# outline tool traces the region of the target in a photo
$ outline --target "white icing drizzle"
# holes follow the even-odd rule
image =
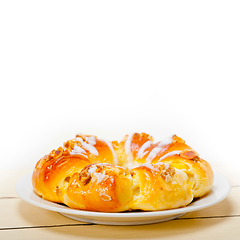
[[[170,165],[167,163],[159,162],[152,165],[164,165],[166,170],[167,169],[168,169]]]
[[[112,164],[106,163],[97,163],[98,166],[105,165],[110,165]]]
[[[85,155],[81,153],[74,152],[70,152],[70,155],[79,155],[83,156],[88,159],[88,156]]]
[[[79,139],[83,139],[79,137],[76,137],[76,141],[82,141]]]
[[[125,168],[121,166],[117,165],[115,166],[117,167],[125,170]]]
[[[125,148],[125,152],[127,155],[127,160],[129,164],[129,166],[134,165],[133,162],[133,158],[131,150],[131,143],[133,135],[132,133],[131,135],[129,135],[126,141],[124,146]]]
[[[152,170],[154,170],[154,166],[152,164],[148,163],[145,163],[139,166],[140,167],[144,166]]]
[[[148,152],[149,154],[149,151],[145,151],[141,157],[142,159]]]
[[[126,176],[128,179],[133,180],[132,176],[130,175]]]
[[[92,145],[96,145],[96,138],[93,136],[88,136],[90,137],[86,137],[85,140],[89,142],[88,143]]]
[[[138,163],[134,163],[132,160],[132,162],[128,162],[127,168],[130,169],[132,169],[140,165],[136,164]]]
[[[80,147],[76,144],[75,143],[73,150],[69,153],[72,155],[78,154],[83,156],[87,158],[87,157],[86,154],[85,156],[86,152],[83,148]]]
[[[88,170],[88,171],[91,175],[92,177],[93,173],[95,173],[97,169],[96,165],[91,166]]]
[[[124,144],[126,154],[131,153],[131,143],[133,135],[134,134],[130,134],[125,142],[125,146]]]
[[[148,141],[144,143],[141,147],[138,152],[138,154],[137,158],[141,159],[150,151],[147,151],[145,152],[146,149],[150,147],[153,142],[152,141]]]
[[[96,176],[97,182],[97,184],[103,181],[106,176],[105,173],[96,173],[96,172],[92,174],[95,176]]]
[[[105,175],[105,171],[102,173],[97,173],[96,170],[98,169],[96,165],[92,165],[88,170],[89,174],[90,172],[91,177],[95,176],[96,178],[96,180],[93,181],[96,181],[97,180],[97,184],[101,182],[109,176]],[[106,165],[103,163],[101,164],[96,164],[99,165]]]
[[[82,153],[86,153],[86,151],[82,148],[75,144],[73,150],[76,152]]]
[[[153,148],[151,152],[149,154],[146,159],[146,162],[151,162],[157,155],[162,149],[162,147],[157,147]]]
[[[152,164],[148,162],[145,163],[139,166],[136,166],[132,169],[144,166],[152,170],[158,171],[158,169],[153,167],[156,167],[154,166],[160,165],[164,165],[166,170],[167,169],[169,168],[169,164],[167,163],[159,162],[155,164]]]
[[[173,139],[172,139],[175,134],[173,134],[167,138],[164,139],[158,144],[159,145],[157,146],[162,148],[166,146],[167,145],[171,144]]]
[[[178,150],[175,151],[173,151],[166,154],[162,156],[159,160],[159,161],[163,160],[163,159],[168,157],[171,156],[176,155],[182,152]]]
[[[153,165],[166,165],[166,164],[162,162],[158,162],[154,164]],[[166,167],[167,166],[165,166],[165,167]]]
[[[101,139],[101,141],[103,141],[107,144],[109,148],[112,152],[114,163],[116,166],[118,164],[118,160],[117,155],[112,145],[109,141]]]
[[[99,154],[97,150],[92,144],[84,142],[82,138],[77,137],[76,140],[76,141],[80,141],[82,146],[92,154],[98,156]],[[91,143],[93,142],[92,140]]]
[[[165,169],[168,169],[170,165],[168,163],[164,163],[165,167]]]
[[[165,146],[170,144],[172,143],[172,139],[174,135],[174,134],[170,136],[171,137],[166,138],[160,142],[157,146],[158,147],[153,148],[151,152],[149,154],[146,159],[146,162],[151,162],[157,155]]]

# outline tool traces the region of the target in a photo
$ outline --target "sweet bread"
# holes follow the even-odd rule
[[[130,135],[126,135],[123,140],[119,142],[115,141],[110,142],[91,135],[78,134],[75,138],[64,143],[62,147],[52,151],[47,155],[38,161],[33,172],[32,181],[34,190],[38,195],[47,200],[65,204],[71,208],[91,211],[108,212],[119,212],[135,210],[152,211],[170,209],[186,206],[195,198],[202,197],[210,191],[213,183],[214,176],[210,164],[204,160],[178,136],[173,135],[160,142],[155,143],[152,137],[145,133],[135,133]]]

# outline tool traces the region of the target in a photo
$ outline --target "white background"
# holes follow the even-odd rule
[[[6,171],[20,169],[32,169],[40,158],[78,133],[92,134],[111,140],[121,140],[125,134],[136,131],[150,133],[157,141],[174,133],[180,136],[217,170],[223,165],[225,169],[234,168],[237,172],[240,166],[239,148],[240,122],[239,106],[240,100],[239,91],[240,69],[240,1],[78,1],[10,1],[0,1],[0,81],[1,122],[0,127],[1,144],[0,167]]]

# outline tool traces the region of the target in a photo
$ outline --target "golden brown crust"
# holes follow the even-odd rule
[[[78,134],[75,138],[64,143],[64,146],[52,151],[47,155],[38,161],[34,170],[32,177],[33,187],[36,193],[45,199],[55,202],[63,203],[73,208],[93,211],[110,212],[118,212],[139,209],[149,211],[168,209],[185,206],[191,202],[193,198],[199,197],[203,196],[209,192],[213,183],[213,172],[209,163],[199,157],[199,154],[186,144],[184,140],[175,135],[154,144],[152,137],[145,133],[136,133],[131,135],[126,135],[121,142],[114,141],[110,142],[100,139],[95,136],[89,135]]]
[[[176,169],[183,170],[187,174],[188,178],[188,183],[191,188],[193,192],[194,198],[202,197],[207,194],[210,190],[213,184],[213,172],[209,163],[199,157],[198,153],[191,148],[185,144],[185,141],[175,135],[173,138],[173,142],[166,147],[164,153],[158,155],[152,162],[153,163],[159,162],[159,161],[173,165]],[[172,155],[167,156],[168,154],[176,151],[176,154]]]
[[[151,166],[145,166],[145,165],[137,167],[131,170],[134,172],[134,178],[139,189],[139,193],[134,202],[133,209],[139,209],[151,211],[156,210],[162,210],[176,208],[187,205],[193,200],[193,196],[190,188],[186,182],[185,178],[184,173],[180,172],[176,172],[174,168],[170,165],[160,164],[152,165],[148,164]]]
[[[87,165],[90,164],[88,159],[81,155],[70,155],[67,149],[65,151],[61,148],[56,151],[54,149],[50,154],[39,160],[33,172],[32,179],[33,187],[36,193],[44,198],[44,199],[56,202],[62,203],[62,197],[65,193],[70,178],[75,172],[80,171]],[[63,153],[58,155],[59,150]]]
[[[102,140],[99,139],[95,136],[89,135],[77,134],[75,138],[64,143],[64,147],[68,149],[71,153],[73,151],[75,146],[77,146],[83,149],[82,154],[87,156],[87,157],[91,163],[98,163],[96,162],[103,163],[109,163],[113,164],[115,163],[113,153],[107,143],[109,142]],[[94,147],[91,143],[92,140],[94,143]],[[83,146],[82,142],[83,143],[87,144]],[[88,148],[89,145],[93,147]],[[94,155],[97,153],[99,155]]]
[[[131,167],[140,165],[144,163],[145,163],[145,157],[139,157],[139,152],[141,148],[145,143],[149,143],[145,149],[146,152],[154,146],[153,139],[149,134],[144,133],[138,134],[140,133],[135,133],[131,135],[126,135],[122,141],[118,144],[115,145],[115,149],[120,161],[120,166],[127,167],[125,168],[129,167],[129,163],[133,164],[132,165]],[[127,148],[126,144],[131,149],[131,153],[126,152]],[[129,140],[128,142],[129,138],[130,136],[130,142]]]
[[[91,211],[112,212],[116,212],[125,211],[129,209],[129,205],[128,205],[132,198],[131,194],[132,188],[132,181],[131,176],[129,171],[122,168],[109,165],[92,164],[84,168],[80,173],[76,174],[72,177],[71,182],[64,197],[64,203],[73,208],[87,210]]]

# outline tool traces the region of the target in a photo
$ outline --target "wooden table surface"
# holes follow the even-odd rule
[[[22,171],[1,172],[0,179],[1,186],[0,197],[0,239],[66,239],[70,240],[75,239],[164,239],[175,239],[182,240],[192,239],[196,240],[199,239],[203,240],[210,239],[240,239],[240,179],[235,168],[232,172],[227,172],[225,175],[230,182],[232,187],[229,196],[221,202],[211,207],[201,210],[186,214],[180,218],[166,222],[155,224],[136,226],[108,226],[92,224],[72,220],[57,213],[36,207],[22,200],[17,194],[15,190],[16,183],[20,177],[26,174],[30,169]],[[225,168],[222,165],[222,171]]]

